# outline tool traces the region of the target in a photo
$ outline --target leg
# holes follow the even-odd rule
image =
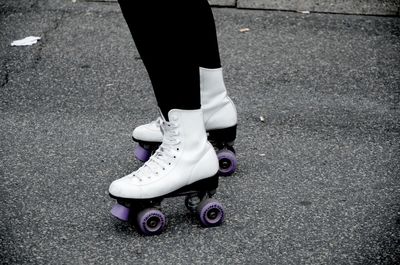
[[[199,66],[203,68],[215,69],[221,67],[220,55],[219,52],[217,36],[215,23],[212,11],[210,6],[207,0],[199,0],[201,1],[196,1],[198,4],[199,13],[201,14],[198,18],[198,31],[199,33],[197,42],[199,44],[198,49],[198,58]]]
[[[158,104],[165,118],[168,117],[167,113],[171,108],[186,109],[200,109],[199,65],[197,61],[196,38],[199,34],[198,29],[198,24],[196,20],[199,16],[199,10],[197,6],[197,1],[175,0],[177,1],[139,1],[119,0],[121,9],[129,27],[138,50],[151,80]],[[185,12],[180,12],[180,6],[185,6]]]

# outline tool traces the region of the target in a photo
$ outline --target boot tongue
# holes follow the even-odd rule
[[[171,109],[168,113],[168,115],[169,121],[174,122],[176,122],[178,120],[178,116],[179,110],[175,109]]]
[[[171,121],[175,121],[179,118],[178,117],[177,115],[179,110],[177,109],[171,109],[167,112],[169,113],[164,113],[167,115],[165,116],[162,110],[158,106],[158,111],[163,122],[164,121],[168,122]]]

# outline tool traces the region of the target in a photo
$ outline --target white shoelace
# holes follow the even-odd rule
[[[154,153],[146,163],[136,171],[132,173],[132,177],[139,179],[141,181],[146,178],[152,178],[153,176],[157,176],[167,169],[166,168],[172,164],[172,160],[176,158],[177,152],[179,152],[179,148],[178,146],[180,142],[178,138],[179,134],[177,124],[170,122],[164,121],[159,117],[160,121],[157,120],[153,122],[160,122],[160,127],[164,134],[162,143],[155,153]]]

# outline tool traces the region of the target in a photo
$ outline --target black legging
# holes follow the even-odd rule
[[[154,90],[158,105],[166,118],[169,110],[174,108],[191,110],[200,108],[200,98],[199,67],[210,68],[217,68],[221,66],[213,14],[207,0],[176,0],[172,1],[158,0],[119,0],[120,7],[133,37],[134,41],[148,73]]]

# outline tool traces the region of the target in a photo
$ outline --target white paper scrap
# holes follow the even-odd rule
[[[11,44],[11,46],[29,46],[34,44],[38,42],[37,41],[41,39],[41,37],[30,36],[23,39],[14,41]]]

